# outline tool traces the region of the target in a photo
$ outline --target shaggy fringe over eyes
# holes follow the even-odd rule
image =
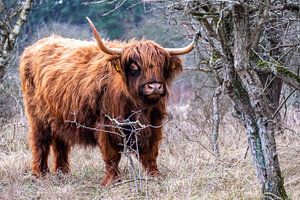
[[[150,79],[153,77],[163,77],[163,83],[165,80],[167,84],[170,84],[173,79],[180,73],[182,72],[182,63],[181,59],[177,56],[170,56],[165,50],[155,43],[151,41],[143,40],[140,42],[132,41],[131,40],[132,44],[128,44],[128,47],[126,47],[122,56],[122,64],[125,70],[126,65],[131,61],[134,60],[142,70],[145,74],[144,75],[145,79]]]

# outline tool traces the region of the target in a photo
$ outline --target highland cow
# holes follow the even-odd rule
[[[50,171],[47,163],[50,147],[53,152],[54,171],[69,172],[69,154],[72,146],[76,144],[87,146],[99,146],[105,163],[106,173],[101,184],[105,186],[118,179],[119,174],[118,165],[123,147],[123,138],[118,133],[121,128],[113,126],[110,118],[122,120],[139,121],[140,124],[149,125],[136,134],[137,142],[130,140],[130,144],[138,156],[146,172],[154,176],[159,175],[156,159],[158,155],[160,142],[162,138],[162,123],[166,113],[166,102],[171,82],[177,74],[182,71],[182,63],[178,56],[190,52],[194,47],[195,41],[183,48],[163,48],[154,42],[147,40],[123,42],[106,42],[102,40],[92,22],[88,19],[95,36],[96,42],[82,41],[54,36],[42,39],[25,49],[20,61],[20,73],[26,113],[29,125],[29,142],[32,153],[32,173],[38,177]],[[129,137],[131,127],[126,125],[122,132]]]

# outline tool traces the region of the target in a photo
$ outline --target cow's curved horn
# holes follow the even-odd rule
[[[196,46],[196,42],[200,36],[200,32],[198,32],[194,37],[192,42],[188,45],[186,47],[180,48],[164,48],[165,50],[169,52],[170,55],[181,55],[186,54],[193,50]]]
[[[111,48],[105,45],[99,34],[94,25],[92,21],[87,17],[85,18],[87,19],[92,30],[94,34],[94,36],[96,40],[99,47],[104,53],[112,55],[120,55],[122,53],[123,49],[121,48]]]

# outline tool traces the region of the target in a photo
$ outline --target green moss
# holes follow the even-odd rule
[[[211,59],[212,62],[216,62],[220,57],[220,56],[216,54],[218,53],[213,52],[213,53],[210,59]]]
[[[299,84],[300,82],[300,76],[297,75],[287,69],[280,65],[275,65],[275,66],[277,73],[282,75],[295,79]]]
[[[257,64],[258,67],[263,68],[267,68],[269,66],[268,62],[267,62],[263,60],[258,60],[256,64]]]
[[[258,137],[258,133],[256,130],[255,133],[252,135],[256,138],[254,138],[255,142],[256,158],[256,162],[258,162],[258,163],[261,168],[265,168],[266,166],[265,160],[263,154],[261,140],[259,136]]]
[[[273,69],[272,69],[274,73],[288,77],[289,77],[295,80],[299,83],[300,83],[300,76],[298,75],[297,75],[286,68],[278,62],[276,61],[272,61],[270,62],[262,60],[258,60],[256,64],[257,64],[258,67],[263,68],[269,68],[267,67],[272,66]]]

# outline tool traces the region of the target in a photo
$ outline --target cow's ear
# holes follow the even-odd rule
[[[120,73],[122,70],[120,62],[116,62],[114,65],[115,70]]]
[[[183,69],[182,64],[182,60],[177,56],[171,56],[170,59],[169,71],[168,69],[169,76],[171,80],[175,78],[176,76],[177,75],[181,73]]]
[[[120,58],[118,57],[114,57],[112,58],[111,58],[110,62],[112,66],[110,67],[114,68],[114,70],[120,73],[125,70],[122,69]]]

